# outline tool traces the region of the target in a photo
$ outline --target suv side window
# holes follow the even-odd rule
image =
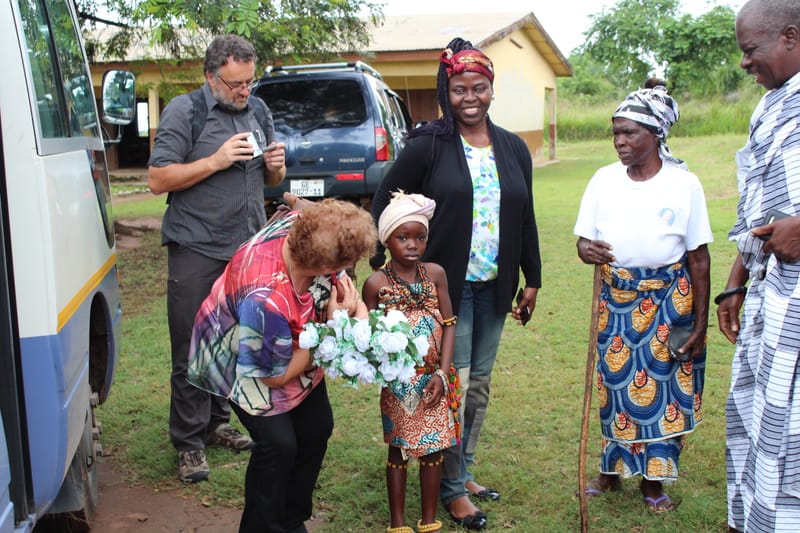
[[[392,112],[393,120],[398,128],[402,131],[407,131],[410,125],[407,121],[402,105],[398,97],[391,93],[387,93],[387,97],[392,108]]]
[[[263,86],[258,90],[258,95],[267,102],[275,118],[277,128],[282,122],[293,129],[302,130],[311,130],[323,127],[337,128],[342,127],[350,127],[363,123],[367,118],[367,112],[361,88],[357,81],[342,79],[321,80],[311,79],[302,81],[293,79],[291,83],[274,83]]]

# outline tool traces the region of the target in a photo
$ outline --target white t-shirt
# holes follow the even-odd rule
[[[592,240],[604,240],[614,248],[610,251],[615,257],[614,266],[656,268],[674,263],[680,259],[686,251],[693,251],[702,245],[713,241],[703,189],[699,179],[692,173],[665,162],[659,172],[649,180],[638,182],[629,178],[625,166],[618,162],[598,170],[588,184],[583,196],[574,232],[577,236]]]

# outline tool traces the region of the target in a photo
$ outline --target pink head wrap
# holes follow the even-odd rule
[[[472,49],[463,50],[454,54],[450,48],[446,48],[442,53],[440,57],[440,62],[444,64],[448,79],[455,75],[465,72],[475,72],[485,75],[492,83],[494,79],[494,74],[493,65],[490,59],[480,51]]]
[[[429,220],[433,216],[436,205],[435,201],[420,194],[407,194],[402,191],[392,192],[392,199],[379,217],[378,226],[378,233],[379,239],[382,244],[386,243],[395,229],[407,222],[418,222],[424,225],[427,230],[429,226]]]

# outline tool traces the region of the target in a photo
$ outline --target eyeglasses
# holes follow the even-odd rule
[[[217,74],[216,77],[226,85],[230,90],[235,91],[241,90],[246,88],[247,90],[251,91],[255,88],[258,83],[258,80],[252,79],[246,81],[242,81],[230,83]]]

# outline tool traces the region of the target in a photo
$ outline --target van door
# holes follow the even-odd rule
[[[0,428],[2,432],[0,436],[0,532],[14,531],[14,525],[26,519],[30,513],[27,506],[30,494],[29,450],[24,444],[28,439],[23,433],[25,427],[22,391],[18,381],[20,362],[20,355],[14,290],[13,275],[8,228],[8,203],[7,199],[5,155],[2,139],[2,122],[0,118]]]

